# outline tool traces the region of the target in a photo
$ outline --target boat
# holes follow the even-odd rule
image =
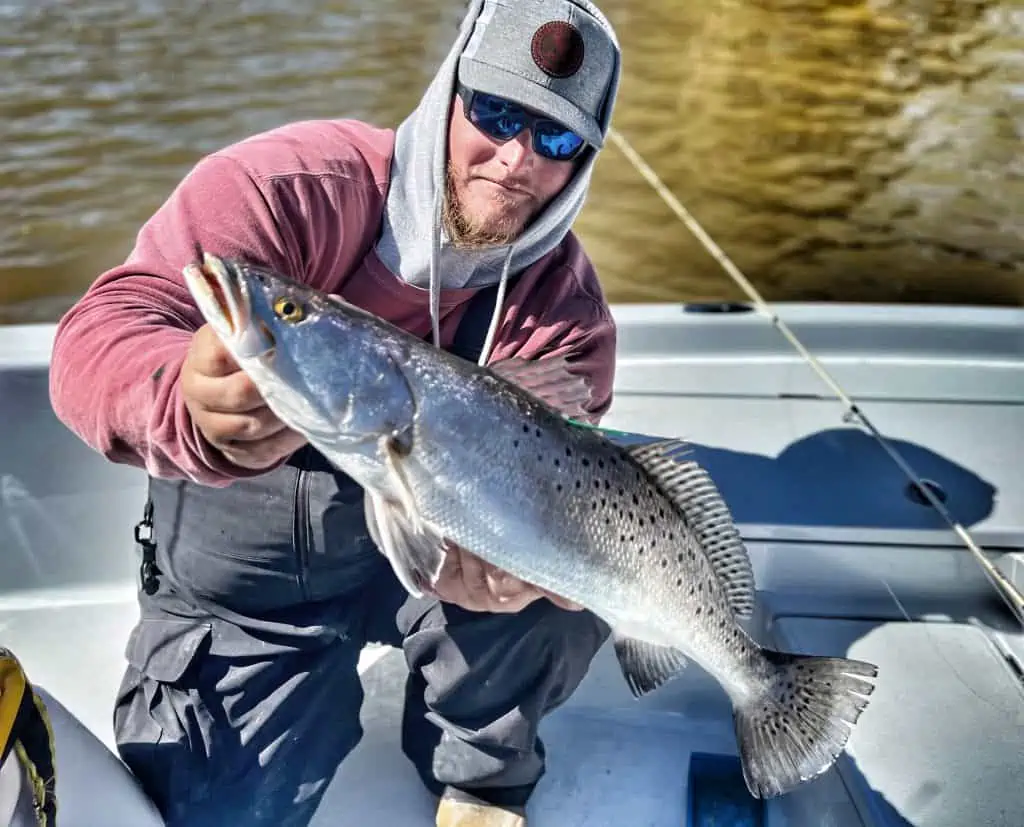
[[[878,664],[877,687],[843,754],[830,771],[781,797],[764,801],[750,797],[739,773],[730,707],[720,687],[696,666],[640,700],[633,698],[607,645],[576,693],[541,725],[549,766],[529,806],[530,827],[769,825],[852,827],[1021,827],[1024,810],[1024,628],[996,584],[1024,587],[1024,308],[800,303],[775,304],[768,315],[754,303],[614,305],[620,337],[615,402],[603,425],[637,434],[682,437],[716,481],[745,539],[757,579],[757,608],[746,627],[760,643],[797,651],[855,657]],[[111,713],[129,632],[138,616],[139,554],[132,535],[146,496],[144,473],[113,464],[86,447],[55,418],[47,394],[53,323],[0,328],[0,638],[20,661],[49,712],[56,748],[56,790],[59,827],[159,827],[161,818],[115,753]],[[363,740],[340,768],[313,823],[318,827],[431,824],[435,804],[399,748],[399,714],[405,665],[398,651],[373,645],[364,651],[359,666],[366,693]],[[780,326],[814,356],[813,365],[780,334]],[[16,784],[8,761],[0,786]]]

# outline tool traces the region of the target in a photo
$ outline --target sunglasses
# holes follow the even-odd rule
[[[514,138],[527,128],[531,130],[533,150],[540,156],[550,160],[567,161],[574,159],[585,145],[584,139],[558,122],[548,118],[530,113],[522,106],[504,98],[471,89],[460,84],[459,95],[463,102],[465,117],[478,129],[495,140],[505,142]]]

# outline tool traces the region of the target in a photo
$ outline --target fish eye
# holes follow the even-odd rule
[[[301,304],[290,298],[286,297],[280,297],[274,301],[273,307],[274,311],[278,317],[287,322],[300,322],[305,316],[305,310]]]

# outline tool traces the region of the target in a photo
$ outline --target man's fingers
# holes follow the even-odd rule
[[[559,596],[525,582],[454,545],[450,545],[442,570],[431,592],[445,602],[452,603],[470,611],[500,613],[517,613],[542,597],[546,597],[556,605],[566,610],[579,611],[583,607]]]
[[[190,401],[208,411],[220,413],[242,413],[265,407],[266,403],[252,379],[245,372],[238,370],[229,375],[213,376],[205,375],[194,370],[184,378],[187,383],[186,393]]]
[[[203,432],[208,440],[219,447],[227,447],[241,443],[256,443],[275,436],[287,428],[273,413],[270,409],[264,407],[248,413],[238,414],[204,413],[201,424]],[[246,450],[247,446],[238,445],[240,450]]]
[[[226,376],[239,370],[237,363],[209,324],[205,324],[193,334],[189,352],[189,359],[194,370],[209,377]]]
[[[486,608],[491,602],[491,597],[486,578],[485,565],[483,561],[471,554],[459,550],[457,553],[460,559],[461,579],[464,587],[472,602]]]
[[[555,594],[546,590],[541,589],[541,594],[558,607],[568,611],[583,611],[585,607],[582,605]]]
[[[223,455],[231,462],[239,466],[256,470],[269,467],[278,461],[290,455],[307,443],[302,435],[287,428],[268,437],[259,440],[246,442],[232,442],[217,446]]]

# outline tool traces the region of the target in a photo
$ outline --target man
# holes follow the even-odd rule
[[[51,397],[61,420],[110,460],[143,466],[150,476],[150,497],[138,533],[143,551],[141,617],[128,642],[126,671],[113,716],[119,751],[171,825],[307,825],[339,763],[360,739],[357,657],[365,641],[382,641],[403,648],[409,668],[402,727],[404,751],[439,801],[436,825],[486,827],[525,825],[524,806],[545,767],[537,723],[575,690],[609,631],[596,617],[490,567],[465,550],[453,548],[431,599],[410,600],[367,532],[361,489],[278,421],[200,318],[180,275],[199,249],[249,259],[346,299],[471,360],[565,356],[593,388],[585,414],[596,421],[610,406],[616,331],[592,266],[570,228],[584,201],[595,159],[609,125],[619,79],[619,51],[611,26],[588,0],[473,0],[454,44],[415,111],[394,132],[351,120],[296,123],[250,138],[201,160],[143,228],[126,262],[102,275],[59,325],[52,362]]]

